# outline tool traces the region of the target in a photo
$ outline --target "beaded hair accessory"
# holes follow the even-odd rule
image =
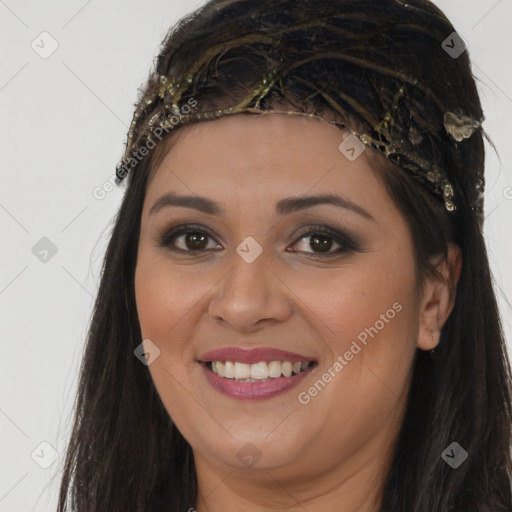
[[[344,122],[336,122],[316,113],[294,110],[282,110],[262,107],[263,99],[276,89],[284,99],[289,98],[284,81],[287,76],[287,69],[277,65],[252,88],[247,96],[237,103],[220,109],[196,111],[202,96],[200,73],[203,62],[193,66],[189,72],[179,76],[169,76],[154,72],[151,76],[144,94],[134,115],[129,131],[124,154],[116,169],[116,183],[120,182],[156,145],[167,134],[176,127],[242,113],[299,115],[317,119],[342,127],[352,133],[365,145],[378,150],[388,159],[408,171],[410,175],[419,180],[432,192],[443,200],[446,210],[452,212],[457,209],[457,189],[448,177],[441,161],[436,159],[436,151],[429,139],[430,149],[426,153],[424,141],[433,132],[438,140],[441,128],[448,136],[447,143],[457,144],[471,137],[482,125],[479,121],[463,114],[461,110],[445,111],[438,121],[440,128],[429,128],[429,132],[419,123],[415,125],[409,120],[414,118],[413,106],[417,108],[419,94],[430,95],[439,110],[446,107],[414,76],[407,76],[402,73],[394,73],[398,87],[390,104],[379,119],[342,91],[336,91],[340,98],[352,107],[367,129],[357,129]],[[308,83],[316,93],[324,98],[332,111],[341,115],[343,121],[350,118],[346,109],[327,92]],[[483,180],[478,183],[478,198],[475,204],[469,205],[472,211],[481,212],[483,204]],[[355,58],[340,53],[340,59],[356,62]],[[411,90],[416,94],[414,101],[409,97]],[[219,56],[209,54],[210,61]],[[359,60],[360,65],[368,63]]]

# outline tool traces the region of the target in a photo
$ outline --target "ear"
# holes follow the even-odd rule
[[[457,245],[449,244],[448,249],[447,260],[443,258],[434,265],[439,275],[432,273],[425,277],[420,304],[419,321],[419,329],[417,343],[418,348],[428,351],[433,349],[438,345],[441,331],[452,310],[455,303],[456,289],[462,266],[462,258],[460,249]]]

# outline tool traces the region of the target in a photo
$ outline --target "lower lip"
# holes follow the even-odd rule
[[[205,363],[200,363],[209,382],[215,389],[224,394],[233,398],[248,400],[258,400],[270,398],[286,392],[298,384],[314,367],[310,367],[299,374],[291,377],[281,377],[262,382],[238,382],[233,379],[229,379],[219,376],[208,369]]]

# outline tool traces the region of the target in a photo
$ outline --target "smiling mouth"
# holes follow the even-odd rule
[[[253,364],[249,364],[236,361],[208,361],[204,363],[207,369],[220,377],[238,382],[264,382],[285,377],[293,377],[302,373],[308,369],[314,367],[317,363],[313,361],[294,362],[273,360],[275,361],[263,361]]]

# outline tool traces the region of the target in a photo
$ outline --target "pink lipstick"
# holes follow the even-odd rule
[[[201,356],[198,360],[209,383],[218,391],[233,398],[251,400],[259,400],[269,398],[285,392],[295,386],[313,370],[317,363],[314,357],[268,347],[251,349],[238,347],[226,347],[213,350]]]

